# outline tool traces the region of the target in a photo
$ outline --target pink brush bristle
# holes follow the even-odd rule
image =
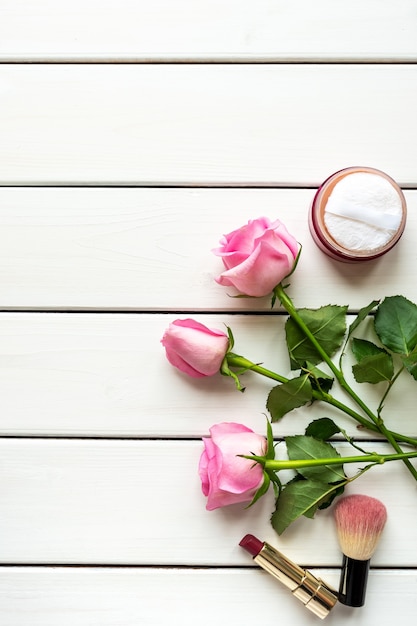
[[[366,561],[372,557],[379,540],[387,519],[387,513],[384,504],[375,498],[364,495],[355,495],[357,494],[344,497],[336,504],[334,512],[338,536],[341,548],[344,554],[348,557],[358,560]]]

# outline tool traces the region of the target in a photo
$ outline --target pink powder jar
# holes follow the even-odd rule
[[[334,259],[346,262],[355,262],[375,259],[386,253],[398,242],[405,228],[407,210],[406,203],[402,190],[392,178],[380,170],[368,167],[348,167],[333,174],[323,182],[315,195],[310,209],[309,220],[310,231],[315,242],[321,250]]]

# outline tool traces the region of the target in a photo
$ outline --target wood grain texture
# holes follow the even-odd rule
[[[167,626],[178,619],[185,626],[211,626],[212,622],[238,624],[249,626],[254,623],[269,623],[272,615],[277,622],[290,622],[295,626],[314,626],[319,620],[293,598],[287,590],[265,572],[257,568],[245,569],[141,569],[93,568],[83,569],[24,567],[0,568],[0,610],[4,626],[105,626],[146,624],[146,626]],[[411,615],[415,607],[415,594],[416,570],[407,571],[397,570],[386,571],[370,570],[365,608],[355,611],[338,603],[326,619],[326,624],[335,626],[355,620],[357,626],[369,626],[370,618],[382,626],[391,626],[398,616],[399,606],[403,615]],[[338,570],[315,569],[311,572],[333,586],[338,586]]]
[[[160,341],[166,328],[179,315],[67,314],[4,314],[0,314],[0,434],[25,436],[168,437],[199,437],[208,432],[209,426],[218,421],[240,421],[260,432],[265,432],[265,406],[268,393],[275,383],[265,378],[248,373],[240,378],[247,389],[244,394],[237,391],[232,379],[217,375],[211,378],[192,379],[169,365]],[[235,337],[235,350],[249,359],[285,376],[292,377],[285,343],[284,316],[197,315],[193,317],[207,326],[221,330],[230,325]],[[388,397],[382,414],[389,428],[416,436],[414,411],[416,382],[404,373]],[[369,432],[357,430],[357,423],[335,409],[320,402],[310,407],[304,407],[289,414],[274,426],[276,437],[303,432],[308,422],[323,416],[331,417],[353,436],[362,439],[371,437]],[[344,361],[346,375],[363,399],[375,410],[381,399],[385,386],[356,385],[349,374],[352,361],[348,353]],[[341,400],[350,404],[345,395],[335,388],[332,393]]]
[[[111,441],[2,439],[0,443],[0,480],[2,497],[0,523],[0,563],[29,564],[58,564],[207,565],[248,565],[247,555],[237,544],[248,531],[273,543],[294,561],[312,566],[339,566],[340,554],[331,510],[319,511],[315,520],[301,518],[278,539],[268,521],[274,508],[272,491],[249,510],[240,505],[206,512],[197,469],[203,443],[194,441]],[[387,506],[389,521],[372,561],[374,565],[394,567],[415,566],[415,553],[410,548],[417,539],[417,530],[414,521],[415,502],[409,497],[415,483],[401,461],[375,467],[349,486],[348,492],[368,493],[382,500]],[[372,443],[372,450],[389,450],[387,445]],[[353,449],[345,445],[338,446],[342,456]]]
[[[271,384],[248,373],[246,394],[239,394],[228,379],[190,380],[168,365],[159,341],[170,320],[190,315],[211,326],[231,325],[240,353],[289,374],[286,353],[281,348],[284,316],[269,314],[269,299],[248,301],[232,298],[213,281],[222,266],[210,252],[222,234],[261,214],[281,218],[303,245],[303,254],[290,288],[297,305],[315,307],[332,301],[349,305],[351,313],[374,298],[400,293],[417,302],[414,268],[417,260],[417,145],[416,108],[417,12],[414,0],[293,1],[277,0],[118,0],[3,0],[0,5],[0,622],[2,626],[137,626],[281,623],[305,626],[318,622],[237,545],[247,531],[269,541],[337,587],[341,560],[331,509],[319,513],[320,520],[301,519],[279,539],[268,522],[273,505],[272,492],[249,511],[237,506],[207,513],[197,471],[203,437],[215,421],[241,421],[261,433],[265,430],[264,403]],[[400,245],[379,261],[361,266],[333,263],[314,246],[307,228],[307,211],[316,188],[331,172],[357,163],[384,169],[405,188],[410,218]],[[414,485],[402,462],[373,469],[347,489],[379,497],[388,507],[388,522],[372,564],[365,608],[357,612],[338,605],[325,623],[336,626],[354,619],[357,626],[390,626],[415,614],[416,540]],[[318,407],[295,412],[274,426],[275,437],[302,431],[308,421],[324,414],[333,417],[368,450],[390,450],[331,411]],[[384,414],[390,427],[416,435],[412,384],[399,387],[389,398]],[[375,407],[378,389],[362,389],[367,401]]]
[[[281,219],[304,247],[299,265],[291,280],[291,294],[297,306],[318,307],[331,302],[348,305],[354,310],[386,295],[402,294],[417,303],[417,286],[414,280],[414,270],[417,260],[417,191],[405,191],[408,207],[408,222],[404,235],[396,247],[381,259],[363,264],[350,264],[335,262],[321,252],[313,242],[308,227],[308,213],[315,189],[168,189],[0,188],[0,309],[87,309],[185,311],[270,311],[270,298],[256,299],[230,298],[234,290],[221,287],[213,280],[222,270],[221,260],[212,253],[222,235],[261,215]]]
[[[109,0],[62,0],[58,3],[51,0],[43,0],[35,5],[29,0],[3,0],[0,9],[0,59],[7,61],[49,60],[96,61],[134,61],[138,62],[183,60],[238,61],[372,60],[381,61],[415,60],[417,55],[416,44],[417,30],[415,5],[412,0],[400,0],[394,4],[386,0],[356,0],[344,5],[341,12],[340,3],[327,0],[287,2],[283,0],[225,0],[157,0],[150,2],[143,0],[120,0],[116,4]]]
[[[417,65],[102,65],[35,65],[0,65],[0,81],[2,112],[0,119],[0,160],[2,164],[0,184],[36,184],[230,185],[317,186],[332,172],[350,165],[371,165],[387,172],[403,186],[416,186],[417,128],[415,122]]]

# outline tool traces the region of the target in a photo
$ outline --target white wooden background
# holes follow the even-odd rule
[[[278,350],[283,320],[269,314],[269,300],[233,300],[212,280],[221,267],[211,251],[222,234],[261,214],[281,218],[305,247],[290,291],[298,305],[348,304],[352,312],[374,298],[400,293],[416,302],[417,223],[417,4],[412,0],[291,0],[58,0],[0,0],[0,623],[4,626],[114,626],[231,623],[245,626],[274,620],[302,626],[318,622],[267,574],[254,567],[237,542],[249,531],[275,544],[292,558],[337,586],[341,558],[330,511],[313,521],[301,519],[279,539],[268,524],[273,500],[267,496],[248,512],[238,507],[207,513],[197,473],[202,438],[214,422],[236,419],[264,433],[264,405],[269,382],[247,376],[247,393],[238,395],[230,381],[219,377],[204,381],[186,379],[167,364],[159,341],[169,321],[188,314],[209,325],[231,324],[241,353],[285,374],[289,364]],[[409,209],[408,227],[399,245],[381,260],[362,266],[335,264],[313,245],[307,227],[307,209],[318,184],[337,169],[359,163],[385,170],[404,187]],[[388,625],[415,615],[417,572],[416,486],[402,465],[393,463],[368,474],[350,488],[379,497],[388,507],[389,521],[372,565],[365,608],[335,607],[327,624]],[[386,417],[390,427],[416,435],[414,388],[407,385],[391,398]],[[276,436],[302,431],[309,418],[324,414],[316,408],[310,413],[301,410],[275,427]],[[386,449],[382,443],[370,442],[372,449]],[[353,433],[354,425],[338,420]]]

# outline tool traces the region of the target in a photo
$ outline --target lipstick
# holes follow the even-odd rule
[[[306,606],[309,610],[322,619],[326,617],[337,601],[337,595],[329,586],[306,570],[294,563],[271,545],[258,539],[251,534],[247,534],[238,544],[252,555],[254,561],[288,588],[296,598]]]

